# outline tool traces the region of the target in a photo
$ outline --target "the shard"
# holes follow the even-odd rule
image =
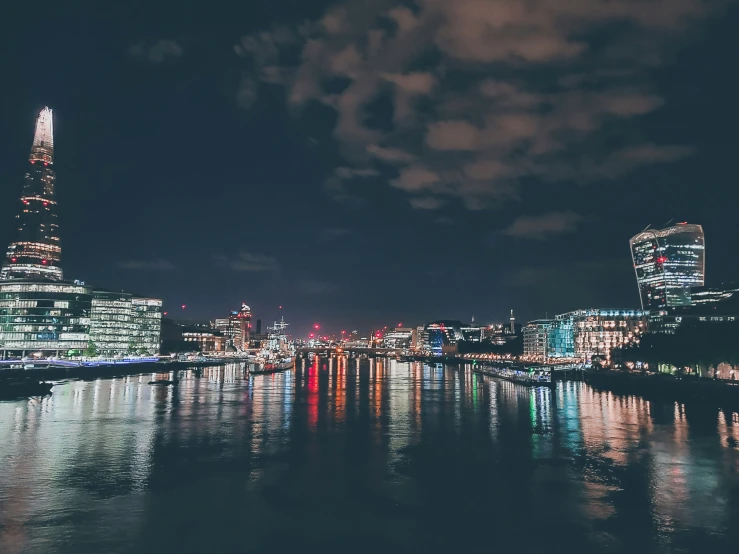
[[[57,220],[57,206],[55,198],[55,184],[53,134],[53,117],[52,110],[45,106],[40,112],[37,119],[33,143],[18,213],[16,217],[17,224],[15,240],[10,243],[0,274],[0,280],[23,279],[37,279],[61,281],[63,277],[62,270],[60,266],[61,248]]]

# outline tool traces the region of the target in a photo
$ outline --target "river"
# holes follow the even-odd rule
[[[280,374],[249,376],[237,365],[184,371],[177,387],[150,387],[151,375],[58,383],[48,398],[0,403],[0,553],[202,552],[515,552],[728,552],[739,543],[739,414],[706,407],[656,402],[596,390],[582,382],[558,383],[554,390],[529,388],[455,368],[384,360],[321,360]]]

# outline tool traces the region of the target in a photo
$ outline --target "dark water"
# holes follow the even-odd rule
[[[456,369],[367,360],[328,362],[280,374],[245,377],[236,366],[184,373],[178,388],[149,387],[151,375],[59,384],[47,399],[0,403],[0,553],[197,552],[739,552],[739,415],[710,408],[655,403],[594,390],[583,383],[560,383],[555,390],[531,389]]]

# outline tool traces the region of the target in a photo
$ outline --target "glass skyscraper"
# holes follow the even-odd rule
[[[705,273],[704,253],[705,249],[703,228],[699,225],[683,223],[660,230],[647,230],[633,237],[630,241],[630,245],[639,291],[642,309],[647,310],[691,305],[691,287],[703,286]]]
[[[0,273],[0,280],[21,279],[44,279],[62,281],[62,270],[60,266],[61,250],[57,220],[55,193],[55,173],[53,169],[54,154],[53,143],[53,118],[51,109],[46,107],[38,114],[32,148],[29,158],[29,166],[26,176],[17,217],[16,239],[9,245],[4,263]]]
[[[157,299],[134,297],[130,294],[97,291],[81,282],[64,282],[60,265],[61,251],[56,214],[52,111],[45,107],[38,116],[17,221],[16,236],[9,246],[0,274],[0,357],[5,359],[79,356],[92,350],[106,356],[140,353],[154,354],[159,351],[162,301]]]

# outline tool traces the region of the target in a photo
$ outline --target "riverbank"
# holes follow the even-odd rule
[[[739,383],[695,377],[678,377],[666,374],[642,373],[632,373],[604,370],[599,371],[589,370],[584,372],[584,380],[596,388],[606,389],[619,393],[640,395],[646,398],[657,398],[682,402],[696,402],[716,404],[718,406],[730,406],[739,407]]]
[[[0,376],[13,372],[24,376],[42,381],[54,381],[66,379],[91,379],[148,373],[166,373],[196,367],[220,366],[232,363],[241,363],[243,360],[229,359],[217,360],[169,361],[118,364],[111,364],[91,366],[72,366],[64,367],[58,366],[29,368],[31,369],[0,369]]]

